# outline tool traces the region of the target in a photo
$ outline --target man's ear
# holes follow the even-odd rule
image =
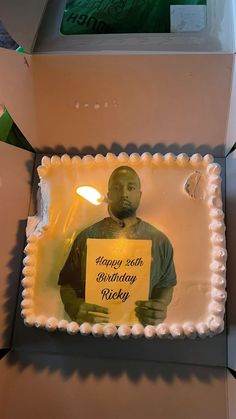
[[[109,194],[109,192],[108,190],[106,197],[106,202],[109,203],[111,202]]]

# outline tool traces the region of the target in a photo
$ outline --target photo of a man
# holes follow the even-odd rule
[[[79,323],[88,322],[92,324],[109,322],[109,312],[107,308],[85,301],[86,275],[87,239],[108,239],[147,240],[151,241],[151,260],[149,284],[149,296],[147,300],[135,302],[135,313],[137,320],[144,325],[157,325],[165,320],[167,313],[167,309],[172,299],[173,288],[176,284],[176,276],[173,258],[173,248],[168,238],[160,231],[150,224],[137,217],[136,212],[139,206],[142,194],[140,178],[134,169],[128,166],[120,166],[112,172],[108,182],[108,191],[107,195],[109,216],[85,229],[77,236],[64,266],[59,275],[60,294],[65,310],[71,319]]]

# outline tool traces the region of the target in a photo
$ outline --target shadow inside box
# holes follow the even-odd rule
[[[27,219],[22,220],[18,220],[18,227],[16,235],[15,245],[10,254],[10,259],[8,263],[8,267],[10,271],[7,280],[7,285],[4,298],[4,319],[3,342],[3,348],[7,350],[12,343],[13,332],[14,328],[14,320],[16,313],[16,304],[20,283],[21,273],[22,269],[23,251],[25,244],[25,232],[27,223]],[[29,160],[25,162],[28,175],[28,184],[31,188],[33,179],[33,166],[34,164],[32,160]]]
[[[11,351],[7,357],[9,365],[17,365],[20,370],[31,367],[38,371],[46,369],[50,371],[59,371],[63,377],[68,377],[75,373],[85,378],[92,374],[99,378],[107,374],[115,377],[125,374],[133,381],[139,381],[145,376],[152,380],[160,377],[168,382],[179,376],[184,380],[190,380],[193,376],[204,382],[211,382],[213,378],[221,377],[225,370],[226,362],[226,338],[224,333],[211,339],[181,340],[149,340],[142,338],[137,340],[132,338],[123,341],[117,337],[109,341],[104,338],[84,337],[80,335],[70,336],[64,333],[54,332],[25,327],[20,314],[20,305],[22,288],[20,287],[14,331],[14,337]],[[153,148],[147,145],[138,146],[130,143],[125,149],[114,143],[109,150],[101,145],[95,149],[91,148],[80,150],[73,149],[67,150],[62,148],[51,150],[47,150],[47,154],[61,153],[76,154],[93,154],[111,152],[115,153],[124,152],[130,153],[135,152],[141,153],[146,152],[154,153],[158,152],[165,153],[169,152],[193,154],[198,152],[202,154],[210,153],[214,155],[223,152],[221,147],[213,150],[204,145],[196,149],[193,145],[189,144],[183,147],[176,145],[168,146],[160,144]],[[22,223],[19,227],[19,235],[22,244]]]
[[[9,367],[17,367],[19,371],[23,371],[28,368],[30,368],[37,372],[41,372],[46,370],[51,373],[59,372],[63,379],[68,379],[75,374],[81,379],[85,380],[91,376],[101,379],[108,375],[114,379],[126,375],[131,382],[138,383],[144,378],[154,382],[159,378],[168,383],[173,382],[176,378],[187,382],[195,379],[200,382],[210,384],[215,380],[222,379],[225,374],[226,368],[209,366],[189,365],[179,363],[163,362],[159,362],[131,359],[113,359],[112,354],[108,357],[104,358],[100,357],[87,357],[76,354],[62,354],[12,350],[7,354],[7,362]]]
[[[198,153],[202,155],[211,154],[217,157],[224,157],[225,153],[225,145],[223,144],[217,146],[213,148],[208,145],[204,144],[200,145],[197,148],[194,144],[188,143],[181,145],[174,143],[167,145],[164,143],[160,143],[153,145],[148,143],[139,145],[134,142],[130,143],[123,147],[117,142],[113,142],[109,148],[101,143],[95,148],[89,145],[85,147],[81,148],[77,147],[67,148],[63,145],[58,144],[55,148],[45,147],[36,151],[40,153],[51,154],[62,154],[66,153],[72,156],[75,155],[81,155],[79,156],[90,155],[94,156],[97,154],[101,154],[105,156],[108,153],[113,153],[117,155],[122,152],[124,152],[128,154],[135,153],[141,154],[145,152],[148,152],[152,154],[158,153],[165,154],[170,152],[177,155],[181,153],[185,153],[191,156],[193,154]]]

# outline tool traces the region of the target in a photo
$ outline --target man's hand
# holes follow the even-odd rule
[[[173,287],[169,287],[167,288],[157,288],[152,291],[152,298],[147,301],[136,301],[135,313],[138,319],[143,326],[150,325],[158,325],[164,321],[167,315],[167,308],[172,299],[173,293]]]
[[[78,298],[76,293],[74,289],[69,285],[63,285],[60,289],[60,293],[64,306],[65,310],[71,319],[81,324],[84,322],[88,322],[93,324],[98,323],[108,323],[109,319],[108,314],[108,309],[94,304],[86,303],[83,298]]]
[[[167,313],[167,305],[164,303],[160,301],[156,300],[149,300],[147,301],[138,301],[134,304],[136,304],[135,313],[137,317],[141,324],[145,325],[143,326],[149,325],[153,325],[155,326],[163,322],[166,317]]]
[[[77,299],[79,300],[77,316],[76,317],[76,321],[78,324],[82,324],[84,322],[88,322],[92,324],[99,323],[108,323],[109,319],[108,314],[108,309],[100,306],[98,305],[87,303],[83,300],[81,299]]]

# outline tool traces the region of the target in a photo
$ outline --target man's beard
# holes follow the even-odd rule
[[[136,211],[131,207],[126,207],[128,208],[123,208],[119,210],[115,210],[114,213],[111,208],[111,210],[114,216],[121,220],[128,218],[135,215]]]

